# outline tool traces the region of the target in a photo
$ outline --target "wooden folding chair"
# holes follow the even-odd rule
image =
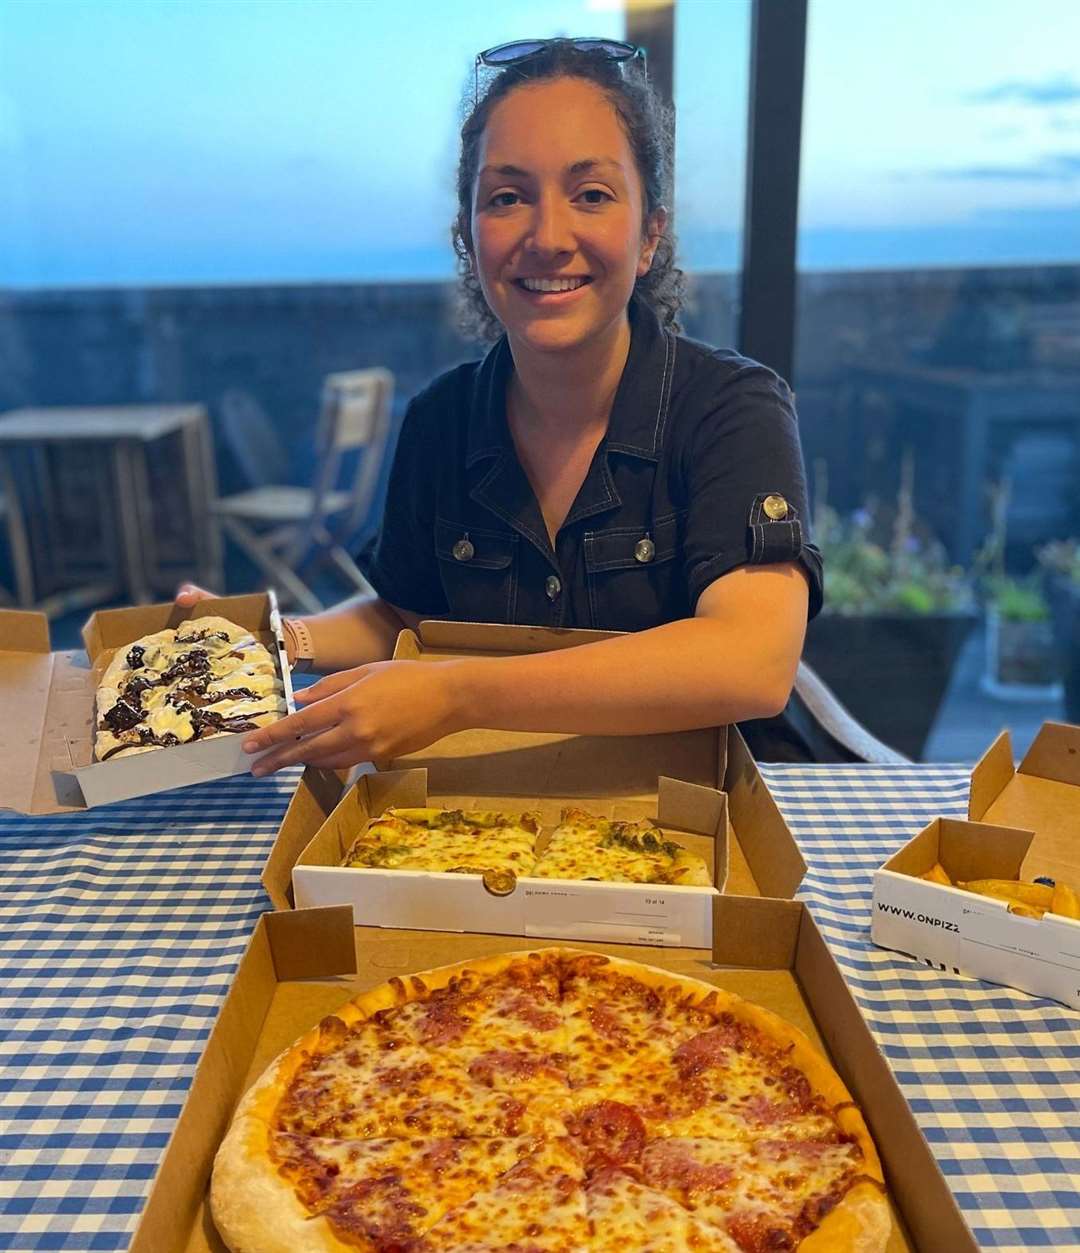
[[[344,545],[367,516],[374,497],[390,433],[393,375],[382,367],[331,374],[324,381],[320,419],[316,436],[317,463],[311,486],[267,485],[219,499],[212,509],[223,533],[240,547],[274,583],[285,602],[294,602],[307,612],[319,612],[323,605],[299,572],[318,561],[329,560],[355,589],[368,592],[371,588]],[[360,453],[349,484],[341,485],[343,460],[349,452]]]
[[[0,605],[14,605],[23,609],[35,608],[35,582],[33,562],[25,520],[9,457],[0,454],[0,522],[6,532],[10,554],[15,587],[13,591],[0,587]]]

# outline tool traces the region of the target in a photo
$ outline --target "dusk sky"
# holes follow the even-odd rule
[[[70,0],[0,0],[0,283],[21,286],[433,278],[453,272],[448,239],[459,103],[477,50],[513,38],[564,33],[623,36],[623,6],[613,0]],[[1080,260],[1080,4],[1072,0],[880,0],[811,0],[803,156],[800,261],[806,269]],[[733,269],[737,266],[743,192],[749,0],[677,0],[676,99],[679,121],[676,205],[683,263],[692,269]]]

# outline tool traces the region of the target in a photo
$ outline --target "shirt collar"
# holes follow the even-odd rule
[[[670,398],[676,341],[674,335],[663,330],[653,309],[635,296],[630,303],[631,342],[627,361],[614,399],[606,439],[606,450],[656,461],[660,455]],[[506,335],[499,339],[480,364],[475,375],[466,454],[467,468],[484,458],[495,456],[511,446],[505,407],[506,388],[514,365]]]

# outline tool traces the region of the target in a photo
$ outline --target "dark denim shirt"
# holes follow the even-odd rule
[[[636,631],[693,615],[699,595],[712,581],[740,565],[799,561],[809,578],[811,617],[822,605],[821,554],[808,542],[806,489],[792,393],[772,371],[730,350],[718,350],[663,330],[652,310],[636,299],[631,305],[631,347],[609,420],[609,426],[552,548],[536,497],[516,455],[507,424],[505,398],[513,363],[505,336],[480,363],[465,364],[439,377],[409,404],[395,455],[381,531],[362,564],[379,596],[402,609],[459,620]]]

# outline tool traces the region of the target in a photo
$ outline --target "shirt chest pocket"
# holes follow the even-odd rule
[[[465,621],[505,623],[513,621],[517,574],[516,551],[518,535],[463,526],[440,517],[436,520],[435,541],[440,576],[452,618]]]
[[[680,552],[680,536],[685,514],[679,513],[655,520],[650,527],[616,528],[585,533],[584,554],[592,626],[597,629],[632,631],[643,630],[690,615]]]

